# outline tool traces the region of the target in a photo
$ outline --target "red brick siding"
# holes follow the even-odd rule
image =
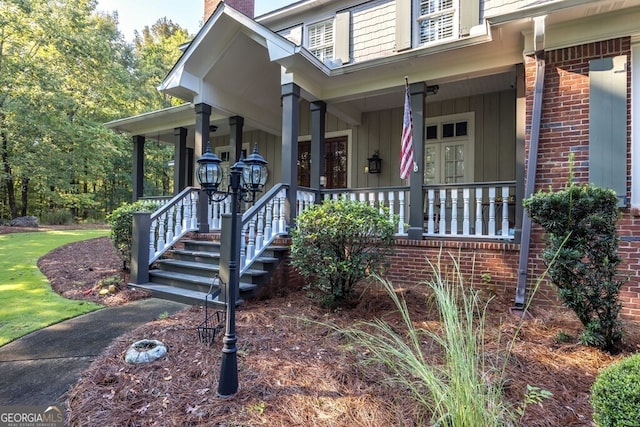
[[[566,185],[569,175],[569,152],[574,154],[573,172],[577,182],[588,182],[589,170],[588,158],[589,154],[589,60],[624,55],[630,60],[630,39],[625,37],[545,52],[545,80],[539,144],[538,164],[535,185],[536,189],[561,189]],[[622,209],[618,227],[621,240],[620,253],[624,261],[620,268],[621,276],[629,279],[621,291],[624,317],[640,320],[640,240],[640,219],[632,215],[628,209]],[[525,63],[527,98],[527,110],[526,149],[529,150],[536,66],[534,58],[526,58]],[[532,234],[529,268],[533,277],[540,277],[545,268],[540,257],[544,242],[542,230],[534,224]],[[631,120],[628,112],[627,122],[628,153],[631,152]],[[628,109],[630,113],[631,71],[630,62],[627,68],[628,82]],[[629,154],[626,167],[630,177],[631,159]],[[551,291],[549,301],[557,301],[547,283],[546,288]]]
[[[254,17],[254,12],[255,0],[225,0],[224,3],[242,13],[252,18]],[[204,15],[205,21],[210,17],[215,10],[219,3],[224,2],[221,0],[204,0]]]

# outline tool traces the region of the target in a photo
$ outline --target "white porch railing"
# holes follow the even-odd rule
[[[287,215],[287,197],[288,187],[284,184],[279,184],[273,187],[242,215],[242,222],[241,224],[242,234],[240,250],[240,274],[241,276],[276,238],[287,233],[288,218]]]
[[[190,231],[198,230],[197,215],[198,188],[187,188],[171,199],[167,201],[153,200],[162,203],[162,207],[151,214],[150,218],[149,243],[149,264],[153,263],[157,259],[186,233]]]
[[[493,183],[475,183],[424,187],[424,235],[435,237],[468,237],[513,240],[515,219],[515,182],[495,182]],[[410,201],[408,187],[387,187],[383,188],[325,190],[321,193],[323,200],[336,199],[343,197],[369,203],[373,206],[386,207],[391,220],[395,220],[397,214],[396,235],[406,235]],[[313,190],[299,189],[297,198],[298,202],[297,210],[298,214],[316,202]]]
[[[494,183],[478,183],[457,185],[435,186],[425,186],[425,236],[454,237],[460,236],[468,237],[513,240],[515,224],[515,182],[496,182]]]

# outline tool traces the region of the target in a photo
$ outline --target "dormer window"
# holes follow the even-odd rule
[[[308,42],[307,44],[308,50],[323,62],[326,60],[332,60],[334,57],[334,18],[316,23],[308,26],[307,30],[308,36]]]
[[[418,23],[418,36],[419,44],[427,44],[453,38],[458,36],[456,10],[457,4],[457,0],[420,0],[419,4]]]

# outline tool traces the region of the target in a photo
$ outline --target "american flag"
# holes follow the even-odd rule
[[[401,150],[400,177],[402,179],[408,179],[414,162],[413,157],[413,126],[410,99],[409,86],[407,81],[406,83],[404,110],[403,127],[402,131]]]

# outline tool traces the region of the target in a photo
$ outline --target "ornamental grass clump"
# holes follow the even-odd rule
[[[622,328],[618,316],[620,311],[619,292],[623,282],[617,274],[617,268],[621,261],[618,251],[619,240],[616,230],[616,224],[619,214],[617,206],[618,200],[614,191],[589,185],[579,185],[570,183],[565,190],[544,192],[540,191],[524,201],[524,206],[532,220],[547,232],[547,245],[541,254],[548,267],[548,273],[564,305],[573,310],[585,328],[580,337],[581,343],[610,351],[618,350],[622,342]]]
[[[431,425],[441,427],[494,427],[515,425],[515,415],[503,398],[501,389],[504,367],[492,366],[485,354],[484,343],[486,306],[479,301],[477,294],[464,286],[458,263],[453,259],[454,271],[449,274],[443,272],[439,264],[432,264],[433,279],[426,283],[432,290],[434,303],[440,318],[441,328],[437,331],[418,327],[410,317],[406,302],[388,281],[379,279],[402,316],[407,332],[399,333],[397,328],[380,319],[362,323],[351,328],[337,330],[353,340],[356,346],[367,349],[364,363],[383,364],[388,368],[389,382],[408,389],[415,400],[431,414]],[[434,354],[442,354],[442,363],[436,363],[429,357]]]
[[[296,228],[291,231],[292,242],[291,253],[292,264],[307,280],[309,288],[325,307],[335,308],[350,304],[354,296],[354,287],[356,283],[371,274],[382,271],[388,256],[393,253],[394,234],[394,224],[389,218],[388,210],[373,206],[368,203],[343,199],[325,201],[306,210],[298,216]]]

